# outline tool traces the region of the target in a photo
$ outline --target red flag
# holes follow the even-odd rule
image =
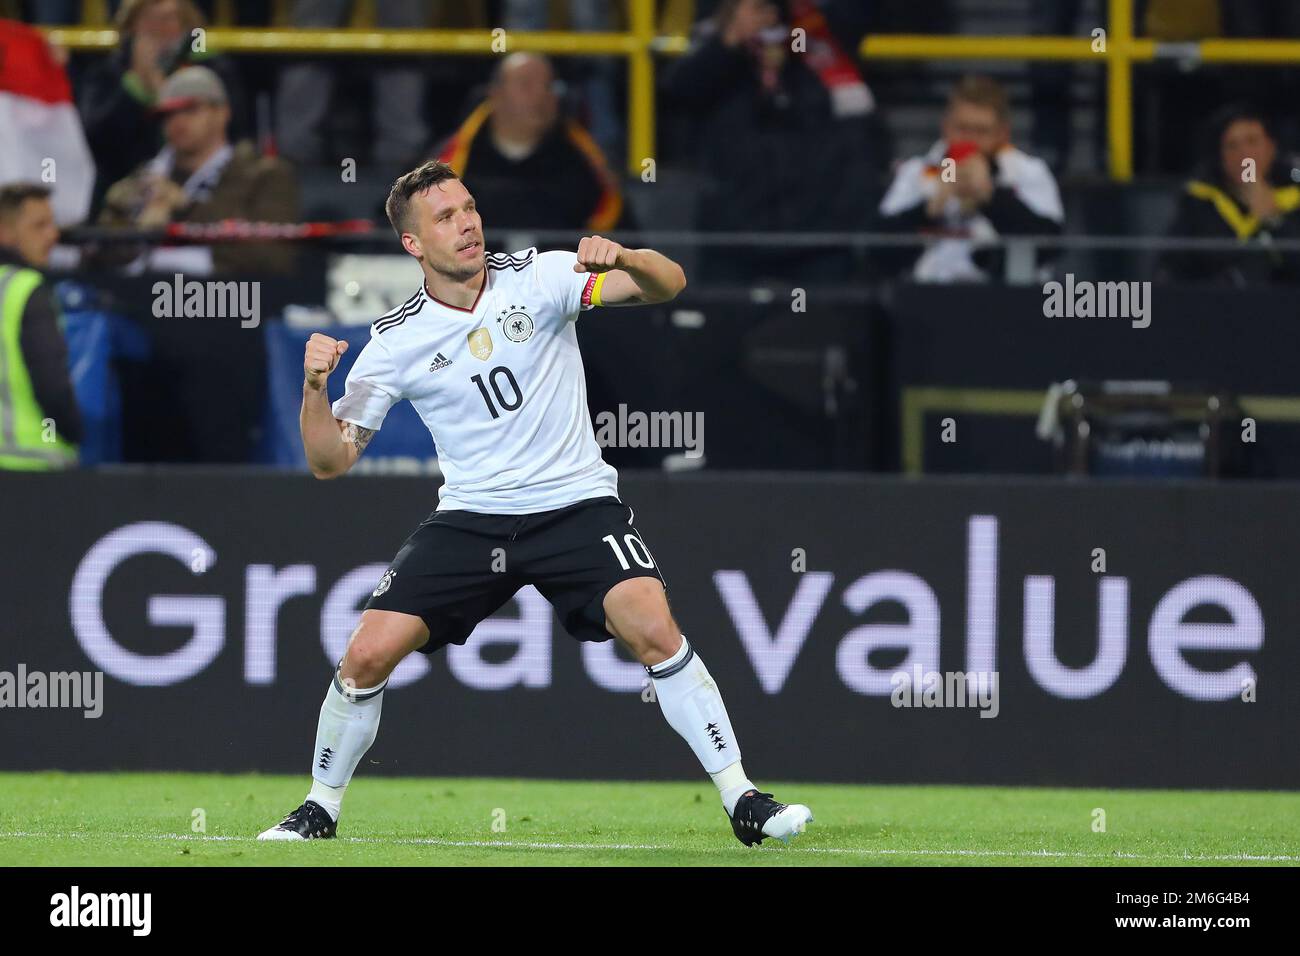
[[[16,21],[0,20],[0,184],[22,181],[46,184],[53,190],[52,201],[56,219],[62,226],[83,222],[89,211],[96,171],[75,104],[66,71],[54,57],[41,32]]]

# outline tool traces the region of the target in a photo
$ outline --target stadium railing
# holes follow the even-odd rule
[[[1107,133],[1109,173],[1114,181],[1128,181],[1133,175],[1133,64],[1162,60],[1249,65],[1300,63],[1300,40],[1212,39],[1190,42],[1167,42],[1134,36],[1134,0],[1107,0],[1107,25],[1102,36],[1001,36],[869,35],[863,39],[858,53],[866,60],[1048,60],[1098,63],[1107,69]],[[621,56],[628,60],[627,173],[639,176],[645,160],[655,155],[655,55],[679,55],[689,47],[686,35],[657,35],[653,0],[630,0],[627,32],[584,33],[563,31],[511,32],[505,40],[507,50],[537,52],[555,56]],[[211,28],[205,37],[210,49],[231,53],[409,55],[424,53],[490,55],[500,52],[501,34],[491,30],[396,30],[362,29],[318,30]],[[50,39],[73,51],[108,51],[118,43],[116,30],[73,27],[47,29]]]
[[[361,251],[393,252],[393,239],[386,228],[376,229],[366,219],[335,222],[292,223],[255,223],[234,221],[206,224],[176,223],[164,229],[141,230],[89,225],[69,228],[60,233],[62,242],[78,246],[89,243],[159,244],[272,240],[321,241]],[[979,248],[1006,250],[1004,270],[998,278],[1009,285],[1041,284],[1043,280],[1034,264],[1044,250],[1059,250],[1064,253],[1119,252],[1151,254],[1169,251],[1273,254],[1280,252],[1300,252],[1300,239],[1278,239],[1257,247],[1247,246],[1235,238],[1191,238],[1161,235],[1038,234],[981,238]],[[927,247],[935,241],[933,236],[860,231],[802,231],[758,233],[686,230],[613,230],[604,234],[624,244],[640,243],[670,251],[695,250],[713,247],[744,249],[848,249],[860,252]],[[571,245],[580,235],[570,230],[499,228],[486,230],[487,240],[511,240],[544,247]],[[1123,276],[1127,279],[1152,278],[1139,272]],[[1098,274],[1097,278],[1120,278]]]

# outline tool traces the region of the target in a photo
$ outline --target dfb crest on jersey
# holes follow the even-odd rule
[[[390,587],[395,574],[395,570],[391,568],[385,571],[379,583],[372,593],[372,597],[378,597],[383,595]]]
[[[524,306],[512,306],[501,311],[497,320],[503,331],[505,336],[510,342],[519,343],[525,342],[532,336],[535,327],[532,319],[527,313]]]
[[[493,344],[489,329],[480,327],[474,330],[467,335],[468,344],[472,355],[476,358],[482,360],[487,360],[493,352]]]

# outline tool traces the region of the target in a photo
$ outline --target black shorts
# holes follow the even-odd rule
[[[613,636],[606,630],[603,603],[606,592],[623,580],[648,576],[664,582],[656,563],[633,525],[633,510],[613,496],[582,501],[560,509],[527,515],[494,515],[456,510],[433,512],[407,539],[367,603],[365,608],[403,612],[423,618],[431,636],[420,652],[431,653],[448,644],[464,644],[477,624],[507,602],[521,588],[531,583],[553,605],[567,631],[581,641],[606,641]]]

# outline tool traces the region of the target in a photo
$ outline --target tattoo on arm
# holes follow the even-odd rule
[[[358,456],[362,454],[375,433],[375,430],[362,427],[352,423],[346,423],[343,432],[343,439],[355,445]]]

